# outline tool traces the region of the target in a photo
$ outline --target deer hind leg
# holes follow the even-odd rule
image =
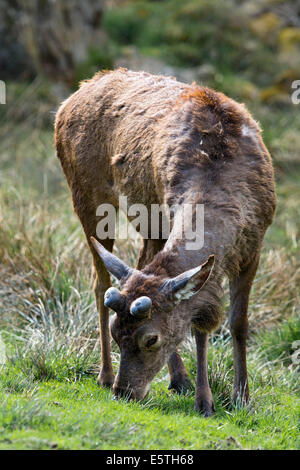
[[[259,254],[254,259],[238,276],[230,281],[230,308],[229,321],[230,329],[233,341],[234,361],[234,379],[233,400],[235,403],[240,402],[245,405],[249,398],[249,393],[246,358],[246,344],[248,329],[248,305],[250,292],[252,284],[259,262]]]
[[[90,239],[91,236],[96,237],[96,228],[97,224],[96,213],[96,208],[93,204],[89,204],[89,198],[87,194],[85,198],[83,191],[72,191],[74,208],[82,224],[93,259],[93,263],[95,268],[96,274],[94,285],[94,291],[97,309],[99,314],[100,332],[101,362],[101,366],[100,373],[98,377],[98,383],[104,387],[112,387],[114,380],[114,376],[111,359],[110,335],[109,324],[109,309],[104,306],[104,292],[111,286],[110,277],[104,265],[91,244]],[[102,245],[108,250],[112,251],[114,241],[109,239],[101,240]]]
[[[173,390],[180,394],[192,389],[193,388],[192,383],[189,377],[186,369],[182,360],[182,359],[177,350],[172,353],[169,359],[168,363],[168,367],[170,378],[170,383],[168,387],[169,390]]]
[[[111,344],[109,324],[109,309],[104,306],[104,295],[106,290],[111,286],[110,277],[106,269],[100,259],[94,258],[98,256],[93,254],[94,264],[96,271],[96,277],[94,285],[94,290],[96,301],[97,309],[99,313],[100,333],[101,361],[101,369],[97,380],[100,386],[111,388],[114,382],[114,376],[111,359],[111,349],[110,342]],[[113,241],[101,240],[102,245],[108,250],[112,252],[113,245]]]

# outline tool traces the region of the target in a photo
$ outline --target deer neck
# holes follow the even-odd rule
[[[186,270],[197,266],[205,262],[209,255],[215,254],[217,241],[215,236],[212,218],[206,214],[204,205],[200,203],[195,203],[187,202],[179,205],[172,220],[170,233],[164,247],[154,258],[151,263],[143,269],[144,273],[170,277],[175,276]]]

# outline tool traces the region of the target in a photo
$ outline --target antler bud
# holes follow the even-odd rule
[[[150,298],[146,296],[142,296],[133,301],[131,305],[130,310],[131,315],[132,315],[138,318],[145,318],[149,316],[152,305],[152,302]]]
[[[104,304],[105,306],[110,308],[116,312],[121,310],[124,305],[125,300],[118,289],[114,287],[110,287],[105,293],[104,298]]]

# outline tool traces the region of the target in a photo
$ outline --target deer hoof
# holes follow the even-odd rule
[[[101,387],[106,388],[112,388],[112,387],[114,383],[114,376],[112,372],[102,371],[101,371],[98,377],[97,382]]]
[[[194,409],[200,413],[205,417],[211,417],[215,413],[215,409],[214,404],[212,399],[204,398],[199,398],[201,399],[196,399],[195,402]]]
[[[171,390],[179,394],[184,394],[188,392],[189,391],[193,390],[193,385],[188,376],[182,376],[172,379],[168,387],[168,390]]]

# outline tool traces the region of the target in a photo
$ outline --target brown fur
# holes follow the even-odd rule
[[[206,334],[218,326],[221,320],[220,300],[222,292],[221,281],[226,274],[232,286],[231,329],[234,337],[236,370],[235,395],[242,391],[246,397],[248,388],[245,367],[245,339],[246,335],[248,298],[257,265],[265,231],[272,221],[276,203],[271,159],[261,137],[261,131],[244,106],[208,88],[180,83],[171,78],[121,69],[111,72],[99,73],[81,85],[80,89],[61,105],[56,118],[56,143],[57,153],[71,189],[74,208],[80,219],[88,239],[96,234],[96,207],[102,203],[110,203],[117,207],[120,192],[128,197],[128,204],[143,203],[149,208],[151,203],[164,204],[200,203],[205,205],[205,246],[199,251],[186,251],[183,241],[175,241],[171,234],[163,250],[164,242],[145,240],[138,267],[143,269],[130,277],[123,286],[123,293],[127,299],[127,311],[115,319],[113,329],[120,345],[125,337],[131,337],[129,350],[121,349],[121,365],[114,389],[121,389],[127,382],[138,398],[143,395],[154,375],[170,356],[175,360],[168,368],[173,371],[179,357],[170,355],[185,336],[192,323],[201,333],[197,341],[198,352],[205,356]],[[173,277],[204,262],[210,254],[215,254],[215,268],[199,294],[177,305],[162,296],[159,287],[165,278]],[[109,278],[103,265],[91,247],[98,278],[95,289],[100,316],[103,365],[99,380],[103,384],[110,384],[114,381],[109,356],[108,312],[103,305],[103,293],[109,286]],[[165,341],[161,351],[154,356],[140,355],[135,338],[147,326],[159,331]],[[138,321],[130,317],[129,308],[131,302],[141,295],[148,295],[153,301],[152,321]],[[199,364],[196,406],[209,415],[213,407],[207,382],[202,388],[205,372]],[[107,240],[102,243],[108,250],[112,250],[113,243]],[[181,376],[186,372],[181,364]]]

